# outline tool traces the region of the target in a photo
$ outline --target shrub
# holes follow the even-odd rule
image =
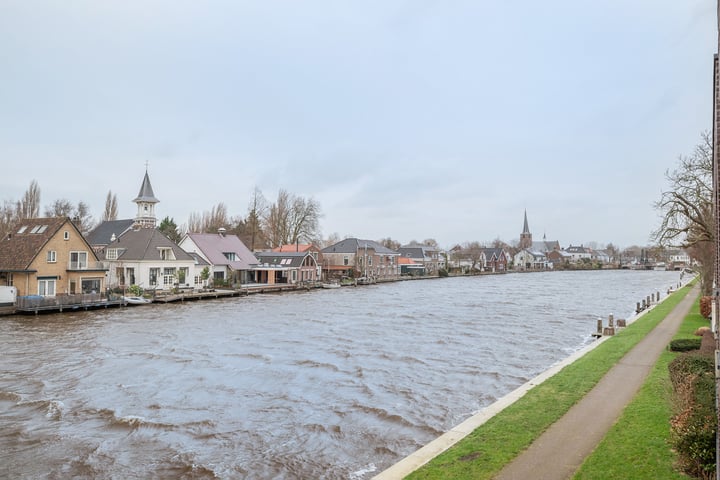
[[[135,296],[140,296],[143,294],[143,290],[140,286],[136,285],[129,285],[131,286],[127,287],[127,292]]]
[[[710,319],[712,311],[712,296],[702,296],[700,299],[700,314],[705,318]]]
[[[678,454],[678,460],[681,467],[685,472],[698,478],[714,478],[715,468],[715,434],[716,430],[714,360],[712,356],[685,353],[677,357],[669,365],[670,377],[674,390],[674,408],[676,412],[671,421],[672,442]]]
[[[449,275],[448,271],[445,269],[440,269],[438,273],[439,277],[448,277]]]
[[[699,350],[701,346],[702,340],[701,338],[687,338],[683,339],[677,339],[670,342],[669,347],[670,350],[676,352],[685,352],[693,350]]]

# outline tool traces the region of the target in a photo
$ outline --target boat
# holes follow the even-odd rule
[[[323,283],[321,288],[330,289],[340,288],[342,286],[338,283]]]
[[[139,296],[123,296],[122,298],[124,303],[127,305],[139,305],[152,303],[152,299],[147,299],[143,297]]]

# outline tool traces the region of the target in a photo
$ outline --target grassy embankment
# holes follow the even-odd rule
[[[690,287],[686,286],[616,335],[529,392],[523,397],[491,419],[450,449],[407,477],[412,480],[423,479],[490,479],[553,423],[561,417],[599,381],[609,370],[671,311],[689,291]],[[673,356],[667,351],[662,356],[639,395],[625,413],[620,424],[616,425],[602,444],[582,468],[578,478],[687,478],[672,472],[673,459],[668,444],[670,408],[668,394],[667,365]],[[657,473],[628,476],[628,468],[654,462]],[[648,437],[657,435],[659,439],[652,438],[654,445],[653,454],[641,448],[650,441]],[[620,476],[609,476],[606,463],[613,462],[613,471],[622,472]],[[684,324],[681,335],[687,335],[686,329],[693,328]],[[623,431],[638,428],[637,433]]]
[[[668,365],[679,353],[664,350],[642,388],[591,456],[587,458],[574,478],[579,480],[636,478],[641,479],[684,479],[691,478],[675,471],[673,467],[675,456],[672,452],[669,443],[670,432],[669,421],[672,415],[672,387],[669,377]],[[709,326],[709,322],[699,314],[699,298],[694,304],[690,313],[683,322],[674,338],[695,338],[694,333],[700,326]]]

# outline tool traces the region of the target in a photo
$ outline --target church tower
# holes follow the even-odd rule
[[[137,204],[137,211],[134,226],[142,228],[155,228],[157,223],[154,210],[155,204],[159,203],[159,201],[154,195],[147,170],[147,169],[137,198],[132,201]]]
[[[532,239],[532,235],[529,230],[526,210],[525,209],[524,218],[524,225],[523,230],[520,236],[519,248],[524,249],[531,248],[533,243]]]

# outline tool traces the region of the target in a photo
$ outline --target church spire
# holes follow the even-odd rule
[[[159,201],[155,196],[150,181],[146,164],[146,172],[138,195],[133,201],[138,206],[135,222],[136,226],[144,228],[155,228],[157,222],[155,216],[154,207]]]
[[[519,246],[522,249],[528,249],[532,247],[532,235],[529,230],[529,227],[527,217],[527,212],[525,209],[524,218],[524,222],[523,231],[520,235],[520,239]]]

